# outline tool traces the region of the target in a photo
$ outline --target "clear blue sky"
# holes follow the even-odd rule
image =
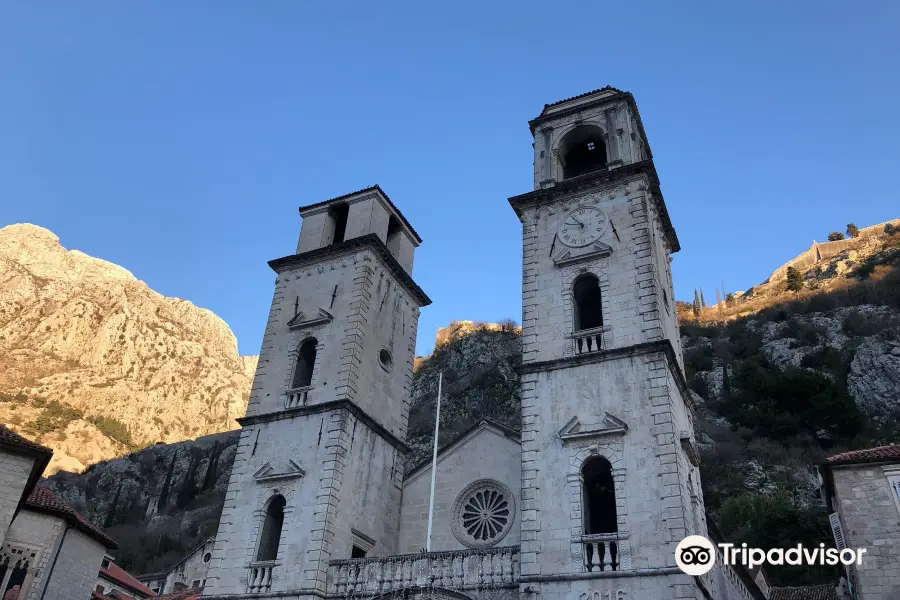
[[[265,261],[293,253],[300,226],[299,207],[379,182],[423,237],[413,275],[434,301],[420,318],[419,353],[431,350],[436,328],[456,319],[521,319],[521,227],[505,199],[532,189],[532,148],[527,123],[547,103],[609,84],[633,92],[640,107],[682,251],[674,259],[677,298],[687,299],[702,285],[709,301],[722,280],[731,291],[755,285],[783,261],[851,221],[862,226],[900,216],[896,179],[900,156],[900,5],[893,2],[692,2],[620,3],[439,2],[144,1],[42,2],[7,0],[0,5],[0,225],[28,221],[54,230],[64,245],[121,264],[162,294],[181,297],[214,311],[233,327],[244,355],[258,353],[275,279]]]

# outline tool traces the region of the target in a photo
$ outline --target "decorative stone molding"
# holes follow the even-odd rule
[[[321,308],[317,308],[317,313],[306,315],[302,311],[296,314],[287,324],[288,328],[292,330],[306,328],[308,329],[324,325],[333,321],[333,316],[327,311]]]
[[[515,519],[516,509],[513,493],[504,483],[493,479],[482,479],[469,484],[456,498],[452,511],[452,523],[451,528],[455,537],[465,546],[478,549],[492,547],[501,541],[509,532]]]
[[[305,477],[305,471],[294,461],[288,458],[286,468],[282,470],[276,470],[274,466],[268,462],[253,475],[257,482],[299,478]]]
[[[577,440],[585,440],[613,435],[623,435],[627,432],[628,428],[626,423],[609,413],[605,413],[604,417],[600,423],[594,424],[582,424],[577,416],[572,418],[559,432],[559,436],[562,440],[564,444]]]

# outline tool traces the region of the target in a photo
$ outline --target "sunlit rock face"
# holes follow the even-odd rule
[[[49,473],[61,469],[77,472],[98,461],[120,455],[137,446],[158,442],[172,442],[236,428],[234,420],[244,413],[257,358],[239,356],[236,339],[227,324],[210,311],[180,299],[159,295],[123,267],[63,247],[55,234],[35,225],[21,224],[0,228],[0,397],[0,421],[55,450]]]

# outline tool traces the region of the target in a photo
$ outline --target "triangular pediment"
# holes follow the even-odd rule
[[[582,423],[577,416],[572,418],[559,432],[559,436],[564,442],[578,440],[615,435],[623,435],[627,432],[628,426],[621,420],[607,412],[599,423],[589,424]]]
[[[558,266],[596,259],[608,256],[612,251],[612,247],[605,243],[598,241],[591,245],[584,248],[576,249],[565,248],[558,251],[553,257],[554,263]]]
[[[315,313],[307,314],[301,311],[296,314],[287,324],[290,329],[296,329],[316,326],[328,323],[333,320],[333,316],[327,311],[318,307]]]
[[[270,463],[266,463],[254,474],[254,478],[258,481],[265,481],[303,477],[305,472],[295,461],[288,459],[282,469],[278,469]]]

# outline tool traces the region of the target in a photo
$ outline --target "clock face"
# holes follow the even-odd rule
[[[573,247],[582,247],[590,244],[598,240],[605,230],[608,223],[608,217],[599,209],[591,207],[581,207],[573,210],[567,214],[560,225],[558,236],[563,244]]]

